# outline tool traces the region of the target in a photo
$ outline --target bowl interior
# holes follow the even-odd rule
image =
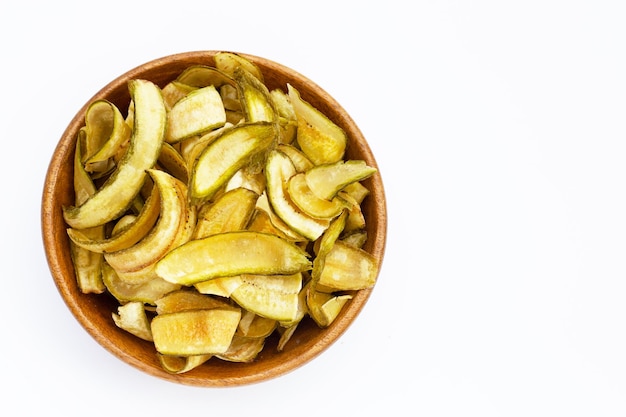
[[[230,386],[254,383],[279,376],[305,364],[320,354],[341,336],[362,309],[372,290],[362,290],[354,297],[330,327],[321,330],[310,318],[304,319],[282,353],[276,350],[276,339],[270,338],[256,360],[251,363],[234,363],[213,359],[185,374],[173,375],[164,371],[158,361],[153,344],[139,339],[120,329],[114,323],[110,314],[117,310],[118,302],[108,295],[88,295],[80,292],[76,283],[61,207],[73,203],[72,179],[73,175],[72,160],[77,133],[83,124],[87,107],[93,100],[104,98],[114,103],[124,112],[128,107],[130,99],[127,87],[128,80],[140,78],[149,80],[162,87],[190,65],[201,64],[214,65],[215,51],[199,51],[178,54],[160,58],[140,66],[120,76],[97,93],[83,106],[70,123],[60,139],[50,163],[45,181],[42,199],[42,237],[51,274],[63,299],[75,317],[90,335],[107,350],[125,362],[151,375],[182,384],[200,386]],[[350,117],[338,103],[318,86],[297,72],[269,60],[241,53],[261,68],[267,87],[285,89],[288,82],[298,89],[303,97],[346,131],[350,139],[345,158],[365,160],[369,165],[378,168],[375,159],[363,135]],[[385,198],[381,177],[379,172],[364,182],[371,192],[362,205],[367,222],[368,240],[364,248],[382,262],[385,246],[387,224]]]

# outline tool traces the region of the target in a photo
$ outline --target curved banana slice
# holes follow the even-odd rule
[[[254,212],[256,201],[259,197],[255,192],[245,188],[235,188],[219,196],[215,201],[208,205],[203,206],[199,211],[197,223],[194,230],[193,235],[195,239],[207,237],[219,233],[234,231],[243,230],[250,220]]]
[[[168,282],[159,278],[141,283],[129,283],[121,279],[109,264],[103,262],[102,269],[102,278],[107,290],[113,296],[122,304],[133,301],[139,301],[145,304],[156,305],[156,301],[166,294],[180,289],[180,285]]]
[[[217,69],[230,76],[233,76],[237,68],[242,68],[254,75],[259,81],[264,82],[263,74],[258,66],[246,58],[238,54],[231,52],[219,52],[214,56],[215,66]]]
[[[257,198],[256,213],[248,226],[248,230],[274,234],[291,241],[296,242],[306,242],[307,238],[297,233],[276,214],[270,203],[266,190]]]
[[[161,280],[155,272],[156,262],[164,255],[160,255],[150,260],[150,262],[136,270],[126,271],[121,270],[117,272],[121,281],[132,284],[147,283],[157,280]],[[180,225],[175,237],[168,250],[172,250],[186,242],[191,238],[196,221],[197,214],[195,206],[188,206],[183,220]],[[186,191],[181,188],[180,195],[185,195]]]
[[[163,145],[161,152],[158,159],[158,164],[163,167],[163,169],[178,179],[187,184],[189,173],[187,164],[180,152],[169,143],[165,142]]]
[[[319,240],[315,241],[314,249],[316,253],[311,273],[311,282],[313,286],[317,285],[321,273],[324,267],[325,258],[332,249],[335,243],[339,238],[345,227],[346,222],[349,215],[348,211],[343,211],[337,218],[332,221],[329,227]]]
[[[205,65],[198,64],[196,65],[192,65],[186,68],[177,78],[175,82],[190,86],[197,88],[200,88],[212,85],[218,88],[224,85],[234,85],[235,83],[230,76],[216,68]]]
[[[187,372],[201,365],[212,357],[212,354],[185,356],[165,355],[157,352],[158,359],[164,370],[173,374],[179,374]]]
[[[334,244],[330,250],[325,256],[322,268],[317,281],[315,289],[326,292],[358,290],[374,286],[378,269],[378,264],[375,258],[367,252],[361,249],[352,247],[338,240]]]
[[[185,356],[192,355],[203,355],[224,353],[228,350],[238,325],[241,315],[240,309],[231,308],[212,308],[214,309],[189,310],[173,313],[157,315],[151,322],[151,329],[156,349],[160,354]]]
[[[220,298],[202,294],[195,291],[191,291],[186,289],[181,289],[167,294],[155,301],[157,314],[166,314],[189,310],[220,308],[227,308],[232,306],[225,300]]]
[[[260,122],[256,123],[248,123],[234,126],[233,128],[224,130],[222,134],[205,148],[198,158],[192,170],[190,181],[190,191],[192,200],[199,201],[211,198],[237,171],[251,162],[254,156],[262,153],[272,145],[276,137],[275,126],[271,123]]]
[[[131,130],[120,111],[114,104],[104,100],[98,100],[89,107],[86,117],[86,125],[87,143],[94,145],[101,144],[100,148],[91,153],[86,156],[85,166],[88,167],[93,164],[105,161],[116,154],[123,143],[129,139],[131,134]]]
[[[258,122],[262,121],[271,122],[277,122],[277,114],[270,96],[270,93],[266,86],[256,77],[248,71],[240,67],[235,69],[233,78],[237,81],[237,85],[241,102],[246,119],[250,122]]]
[[[270,91],[270,97],[276,110],[278,122],[280,127],[281,137],[280,144],[290,144],[294,142],[297,132],[297,119],[295,113],[287,95],[283,90],[278,88]]]
[[[70,253],[76,276],[78,286],[81,292],[86,293],[100,293],[104,292],[106,288],[102,279],[102,272],[103,258],[102,254],[89,251],[70,241]],[[74,179],[73,179],[76,204],[80,204],[91,196],[95,192],[96,188],[88,173],[86,172],[82,163],[82,140],[77,140],[74,158]],[[104,226],[98,226],[96,227],[84,230],[86,236],[91,239],[100,239],[104,237]]]
[[[286,189],[289,179],[296,174],[295,168],[289,157],[279,151],[273,150],[270,154],[267,160],[266,168],[267,184],[267,194],[270,204],[277,216],[296,232],[312,241],[316,240],[325,231],[329,224],[328,219],[315,219],[301,211],[288,197],[288,192]]]
[[[67,230],[68,235],[75,244],[92,252],[100,253],[109,252],[115,252],[130,247],[146,236],[154,225],[159,215],[161,205],[160,200],[160,195],[156,186],[151,193],[138,216],[129,224],[123,227],[107,239],[101,238],[96,240],[84,230],[80,230],[69,228]]]
[[[136,336],[147,341],[153,341],[150,323],[143,303],[139,301],[132,301],[118,307],[118,313],[112,313],[112,317],[116,325],[122,329],[127,331]]]
[[[120,216],[132,202],[141,189],[146,178],[146,170],[153,167],[158,158],[164,138],[166,123],[166,111],[163,99],[159,88],[151,82],[143,80],[131,80],[129,84],[129,91],[134,104],[134,127],[128,149],[115,171],[98,191],[81,205],[77,207],[63,207],[63,214],[66,222],[71,228],[82,229],[101,225]]]
[[[227,298],[231,295],[234,290],[243,284],[242,276],[236,274],[235,276],[219,277],[199,282],[193,285],[200,294],[215,295]]]
[[[317,165],[336,162],[342,159],[347,145],[347,135],[343,130],[329,119],[321,112],[310,104],[302,99],[298,91],[292,86],[288,84],[288,95],[297,118],[298,129],[297,129],[296,140],[301,149],[309,158],[313,163]]]
[[[171,110],[168,114],[168,118],[166,136],[166,141],[170,143],[176,143],[191,136],[198,135],[222,126],[226,123],[226,115],[220,94],[213,85],[194,90],[174,104]]]
[[[365,179],[377,172],[376,168],[368,166],[364,160],[354,160],[342,161],[344,160],[331,164],[319,165],[305,172],[305,180],[311,191],[321,199],[329,200],[336,196],[340,190],[349,185]]]
[[[253,312],[249,311],[242,312],[242,317],[240,321],[236,335],[244,337],[255,338],[264,338],[269,336],[276,328],[278,324],[277,320],[270,319],[260,316]]]
[[[192,240],[171,251],[156,264],[156,272],[158,276],[170,282],[189,285],[214,278],[244,274],[285,275],[293,274],[310,269],[311,265],[306,252],[299,247],[277,236],[269,234],[245,231],[223,233],[196,240]]]
[[[280,144],[275,148],[282,152],[289,157],[293,164],[295,168],[297,173],[305,172],[315,166],[307,156],[300,150],[294,146],[286,144]]]
[[[348,294],[338,295],[334,295],[330,293],[317,292],[314,288],[309,288],[307,291],[306,301],[309,314],[319,327],[328,327],[334,321],[348,301],[352,299],[352,295]]]
[[[160,215],[158,221],[149,234],[136,244],[124,250],[105,254],[105,259],[116,271],[122,279],[133,275],[128,273],[139,271],[153,264],[167,253],[174,245],[181,229],[186,223],[188,211],[186,195],[183,194],[180,181],[164,171],[154,170],[148,170],[158,189],[161,199]]]
[[[335,197],[330,200],[322,199],[313,193],[306,182],[305,173],[298,173],[288,180],[288,189],[289,197],[300,209],[311,217],[323,219],[331,219],[339,215],[346,206],[341,199]]]
[[[167,84],[162,88],[162,92],[165,103],[168,110],[171,110],[174,104],[186,96],[191,92],[197,89],[196,87],[179,82],[175,80]]]
[[[302,287],[302,273],[281,276],[279,275],[268,276],[258,275],[246,275],[242,276],[243,283],[236,290],[232,292],[231,297],[235,302],[243,308],[265,318],[283,322],[291,322],[296,321],[300,313],[299,304],[299,294]]]
[[[252,362],[256,358],[263,348],[265,344],[265,337],[246,337],[235,334],[227,351],[223,353],[214,355],[224,361],[244,363]]]

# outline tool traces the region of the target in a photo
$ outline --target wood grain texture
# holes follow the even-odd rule
[[[123,110],[127,109],[130,99],[126,83],[132,79],[147,79],[162,87],[190,65],[201,64],[214,65],[213,57],[217,51],[197,51],[172,55],[154,60],[129,71],[114,80],[99,91],[82,107],[71,121],[60,139],[50,162],[45,180],[41,206],[42,237],[51,274],[61,296],[77,320],[94,339],[113,355],[147,374],[180,384],[207,387],[225,387],[256,383],[288,373],[309,362],[329,347],[344,333],[359,314],[375,288],[358,292],[330,327],[322,330],[310,319],[303,320],[293,337],[281,353],[276,350],[277,337],[270,338],[258,358],[253,363],[234,363],[213,359],[185,374],[173,375],[164,371],[158,361],[154,345],[129,334],[115,326],[110,314],[117,309],[117,301],[107,295],[84,295],[78,289],[70,256],[69,244],[61,207],[73,203],[72,176],[72,161],[77,132],[84,123],[84,116],[89,103],[97,99],[107,99]],[[266,59],[241,53],[260,67],[268,87],[285,89],[288,82],[300,92],[303,99],[311,103],[347,132],[349,139],[345,159],[363,159],[368,165],[379,168],[366,140],[353,120],[339,104],[319,86],[296,71]],[[364,248],[382,263],[386,244],[387,216],[385,195],[381,176],[379,172],[363,182],[371,192],[362,205],[367,222],[368,240]]]

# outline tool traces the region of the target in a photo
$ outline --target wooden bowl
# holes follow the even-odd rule
[[[142,340],[120,329],[114,323],[110,314],[117,310],[118,302],[108,295],[83,294],[78,289],[70,256],[69,243],[61,207],[73,203],[73,173],[72,162],[77,133],[82,125],[88,105],[94,100],[104,98],[116,104],[122,111],[127,109],[130,101],[127,82],[132,79],[147,79],[162,87],[190,65],[199,64],[214,65],[215,51],[196,51],[177,54],[156,59],[129,71],[115,79],[98,92],[78,111],[61,137],[49,164],[42,197],[42,235],[50,271],[61,296],[77,320],[96,341],[111,353],[132,366],[151,375],[181,384],[210,387],[227,387],[261,382],[290,372],[312,360],[334,343],[347,329],[361,311],[370,296],[372,289],[359,291],[329,328],[321,329],[307,317],[302,322],[282,352],[277,352],[275,339],[270,338],[256,360],[251,363],[232,363],[213,358],[194,370],[176,375],[164,371],[159,363],[153,343]],[[256,63],[262,71],[268,88],[286,88],[287,82],[299,90],[303,99],[311,103],[347,132],[349,139],[345,159],[363,159],[368,165],[378,168],[369,146],[355,122],[333,98],[313,82],[297,72],[270,60],[246,54],[241,54]],[[364,248],[382,263],[386,241],[387,218],[385,196],[381,177],[379,172],[364,182],[371,192],[363,204],[369,238]]]

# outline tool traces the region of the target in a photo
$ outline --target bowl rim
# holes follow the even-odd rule
[[[41,231],[47,263],[56,287],[64,302],[79,323],[99,345],[122,361],[150,375],[172,382],[188,385],[206,387],[222,387],[246,385],[272,379],[286,374],[308,363],[334,344],[345,332],[362,310],[375,287],[359,291],[332,325],[322,331],[320,337],[298,350],[300,354],[286,361],[277,361],[269,371],[262,371],[234,376],[217,376],[213,379],[195,376],[192,372],[181,374],[172,374],[145,364],[142,357],[133,356],[102,334],[86,309],[76,299],[76,281],[66,277],[67,254],[68,238],[62,223],[58,222],[61,210],[56,198],[59,188],[58,179],[70,155],[73,155],[76,133],[84,123],[84,113],[94,100],[107,97],[126,86],[128,79],[139,78],[160,68],[169,68],[182,61],[210,62],[216,53],[234,51],[200,50],[172,54],[150,60],[131,69],[116,77],[97,92],[78,110],[62,134],[54,150],[45,176],[41,204]],[[364,159],[379,172],[368,180],[369,194],[381,197],[376,203],[375,235],[368,238],[368,250],[379,262],[378,275],[381,271],[386,244],[387,228],[387,214],[385,194],[381,175],[375,158],[365,138],[352,118],[339,103],[318,85],[297,71],[269,59],[241,52],[233,52],[251,60],[264,69],[264,73],[277,70],[296,88],[306,85],[317,94],[316,100],[329,106],[341,117],[340,124],[347,132],[350,142],[358,142]],[[312,98],[302,94],[305,100]]]

